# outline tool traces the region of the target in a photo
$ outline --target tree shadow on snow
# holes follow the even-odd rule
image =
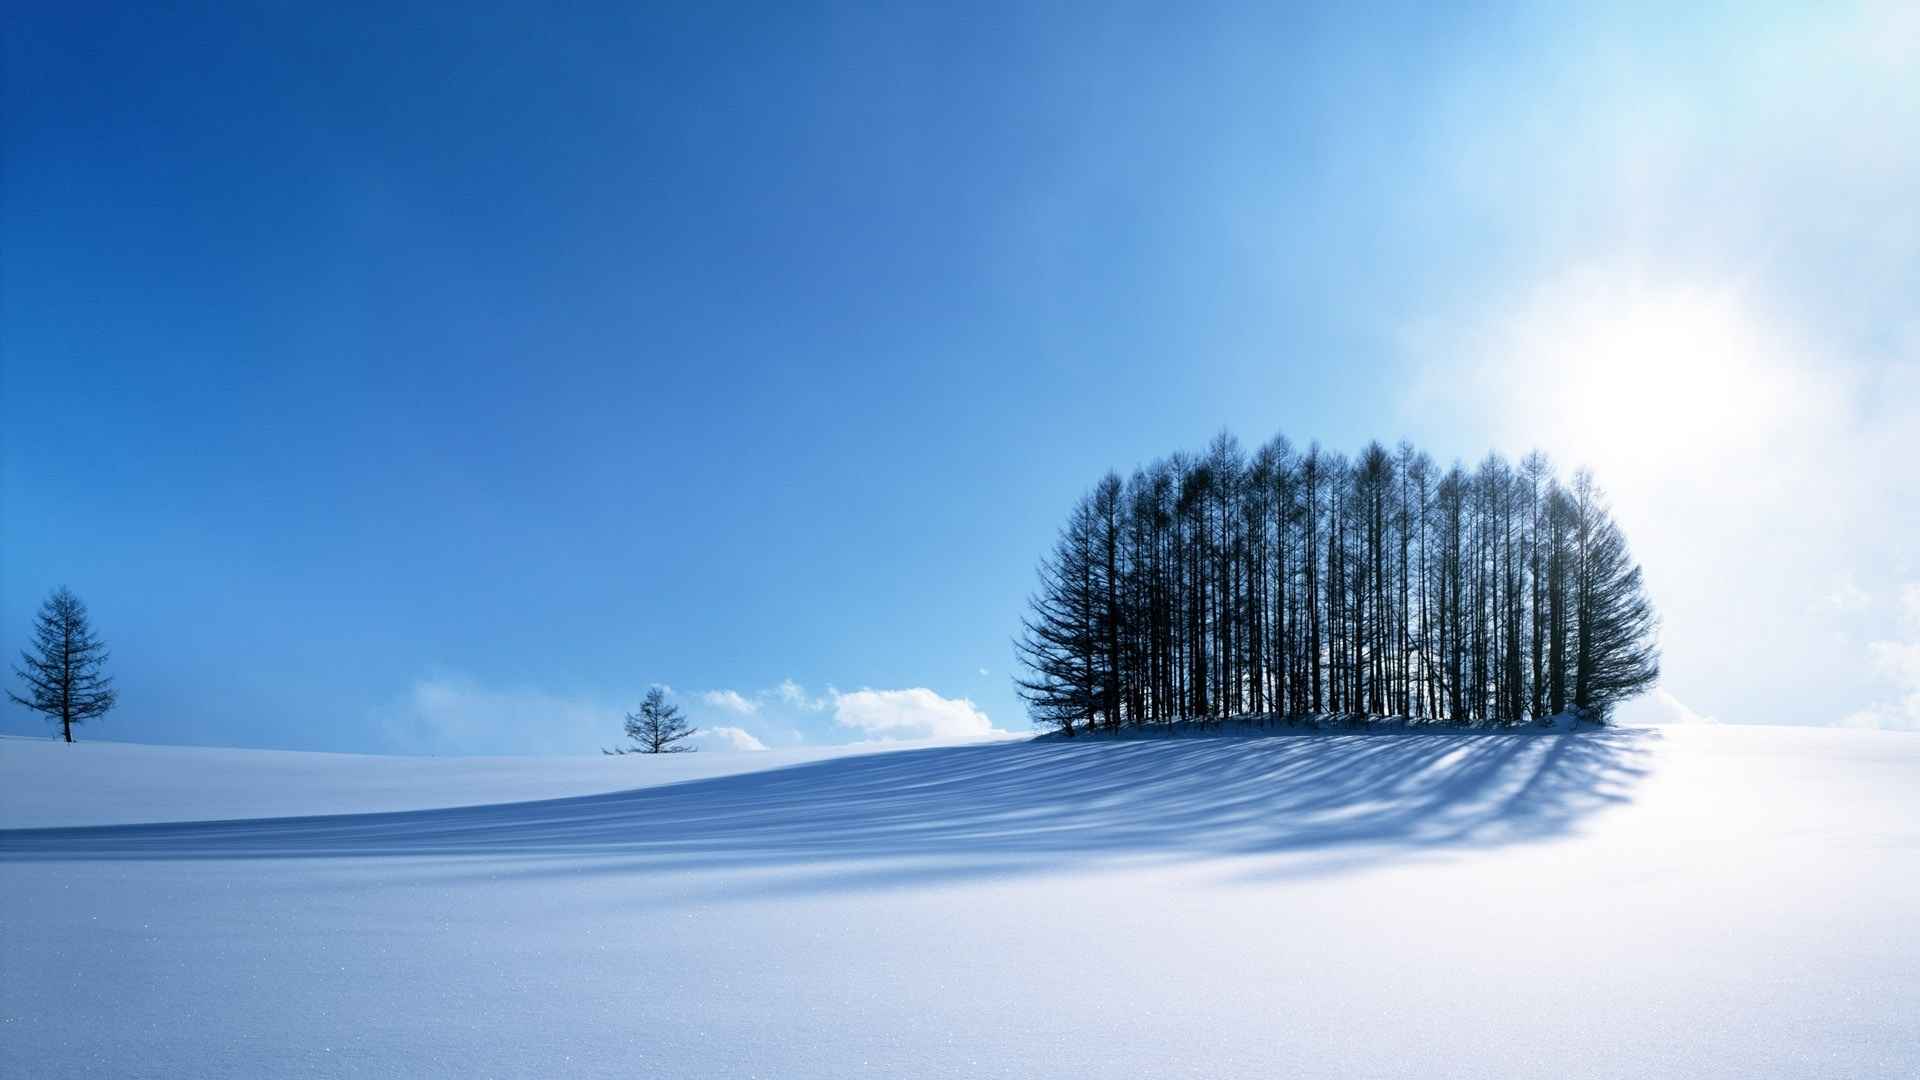
[[[489,858],[488,876],[756,869],[778,871],[772,889],[877,888],[952,877],[1032,872],[1113,857],[1271,856],[1290,872],[1326,872],[1419,852],[1444,852],[1553,838],[1570,833],[1585,816],[1629,799],[1658,733],[1631,729],[1573,733],[1501,732],[1288,733],[1249,737],[1021,742],[896,751],[588,797],[397,813],[0,831],[0,861],[363,858],[388,856]]]

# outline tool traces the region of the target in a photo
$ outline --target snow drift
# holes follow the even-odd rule
[[[1911,924],[1920,888],[1920,738],[1890,733],[1718,727],[1570,733],[1371,733],[988,744],[768,762],[763,755],[694,755],[646,773],[613,761],[395,763],[392,759],[0,742],[0,1075],[1238,1076],[1909,1076],[1920,1066],[1920,941]],[[290,777],[321,774],[301,808]],[[362,812],[352,812],[354,775],[370,778]]]

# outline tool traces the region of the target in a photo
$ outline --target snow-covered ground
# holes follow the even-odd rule
[[[746,753],[690,753],[669,755],[570,757],[463,757],[389,756],[83,742],[67,745],[51,740],[0,736],[0,829],[388,812],[546,799],[600,793],[791,765],[871,750],[872,746],[827,746]]]
[[[1914,1077],[1920,1060],[1920,735],[1727,726],[1566,734],[1336,734],[992,744],[790,760],[747,754],[637,760],[423,760],[0,741],[0,1076],[469,1076]]]

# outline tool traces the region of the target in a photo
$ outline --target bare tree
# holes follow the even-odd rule
[[[72,725],[106,714],[118,699],[110,678],[101,673],[109,655],[103,643],[92,633],[85,605],[64,585],[49,595],[36,618],[33,649],[21,651],[21,664],[12,669],[25,685],[26,696],[8,691],[9,700],[37,711],[60,724],[64,741],[73,742]]]
[[[607,755],[654,754],[689,752],[698,748],[680,744],[699,731],[687,722],[676,706],[665,702],[665,692],[658,686],[649,690],[637,713],[628,713],[625,718],[625,735],[636,744],[631,747],[603,750]]]

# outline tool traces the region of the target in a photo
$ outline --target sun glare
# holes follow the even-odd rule
[[[1519,415],[1529,416],[1551,450],[1592,466],[1616,484],[1682,465],[1706,468],[1763,444],[1779,431],[1812,388],[1806,373],[1793,362],[1789,342],[1774,333],[1733,292],[1683,288],[1662,290],[1606,288],[1588,285],[1567,296],[1549,298],[1516,323],[1507,351],[1509,384],[1522,396]]]

